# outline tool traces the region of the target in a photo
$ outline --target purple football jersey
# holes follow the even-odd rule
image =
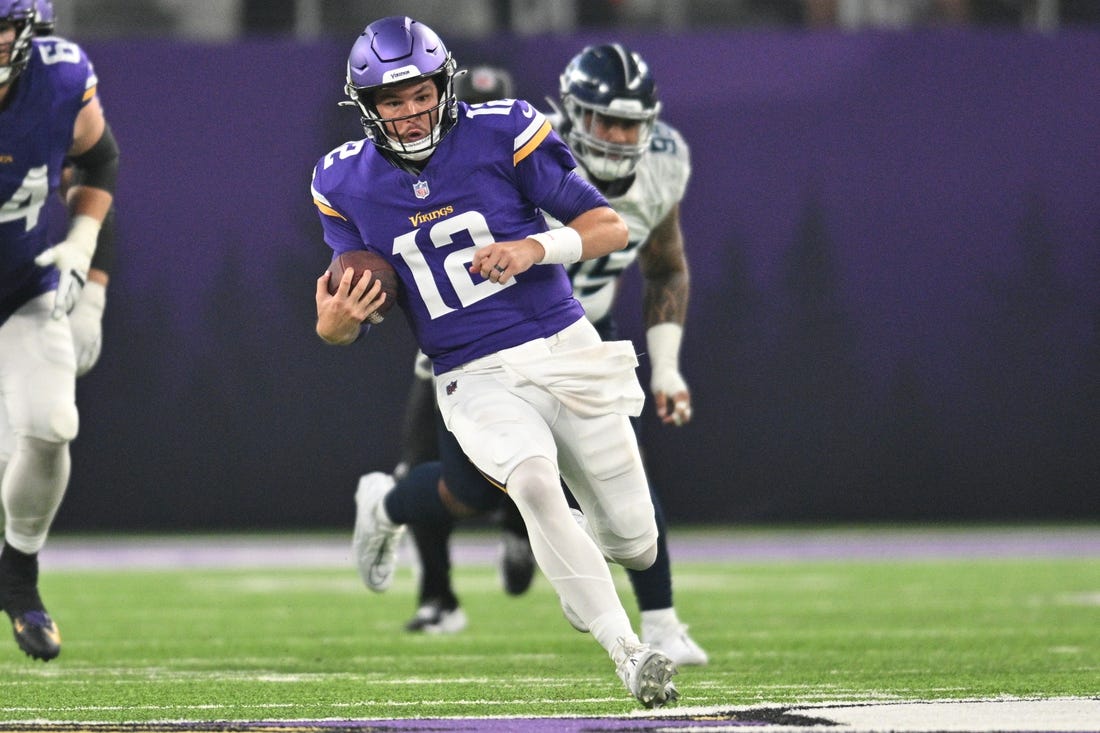
[[[564,223],[595,207],[608,205],[602,194],[574,173],[575,159],[542,114],[522,100],[509,100],[473,108],[459,104],[459,118],[419,175],[395,167],[367,139],[346,143],[321,159],[314,170],[312,193],[320,214],[326,241],[336,253],[365,248],[378,252],[391,262],[403,283],[398,303],[403,308],[422,351],[430,357],[438,374],[488,354],[555,333],[584,316],[562,265],[537,265],[502,285],[468,273],[474,251],[492,242],[518,240],[547,229],[543,210]]]
[[[91,64],[79,46],[59,37],[34,39],[28,64],[8,92],[7,105],[0,114],[0,324],[25,302],[57,286],[57,268],[41,268],[34,264],[33,259],[48,247],[45,204],[58,187],[64,158],[71,144],[76,117],[84,105],[95,96],[97,79]]]

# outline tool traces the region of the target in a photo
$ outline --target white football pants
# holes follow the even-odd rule
[[[35,553],[43,546],[51,523],[61,503],[70,475],[69,443],[78,432],[78,415],[75,400],[76,361],[68,318],[55,320],[50,317],[54,295],[51,291],[30,301],[0,325],[0,517],[5,541],[22,552]]]
[[[621,359],[625,342],[603,343],[588,321],[582,319],[555,336],[486,357],[436,377],[437,398],[444,420],[470,459],[482,471],[506,487],[527,524],[536,561],[556,590],[610,654],[618,637],[636,640],[603,555],[633,569],[645,569],[655,560],[658,531],[641,456],[627,415],[642,406],[632,347],[628,364]],[[575,523],[559,484],[559,473],[574,494],[600,547]]]

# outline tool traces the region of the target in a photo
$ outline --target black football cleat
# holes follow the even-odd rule
[[[61,639],[56,625],[45,610],[37,589],[38,575],[38,562],[37,553],[22,553],[4,542],[0,557],[0,606],[11,619],[14,638],[19,647],[29,656],[46,662],[59,656]]]
[[[56,658],[60,652],[61,637],[56,625],[45,610],[36,610],[23,613],[12,617],[13,634],[17,644],[28,656],[45,661]]]
[[[519,535],[505,528],[501,534],[500,564],[499,571],[502,584],[506,593],[515,596],[521,595],[527,591],[532,582],[536,568],[536,564],[528,537],[524,535]]]

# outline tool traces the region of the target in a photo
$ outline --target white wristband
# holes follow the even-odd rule
[[[682,340],[683,328],[679,323],[665,322],[649,327],[646,332],[646,337],[651,366],[654,371],[663,370],[679,371],[679,354]]]
[[[65,242],[76,246],[80,252],[86,255],[89,260],[94,255],[98,234],[102,225],[100,221],[86,215],[76,215],[72,220],[66,237]]]
[[[582,251],[582,241],[579,233],[571,227],[561,227],[529,236],[529,238],[536,240],[544,247],[545,253],[539,264],[569,264],[577,262],[581,259]]]
[[[681,324],[666,322],[649,327],[646,332],[647,347],[651,366],[651,388],[670,394],[687,389],[679,370],[679,359],[683,330]]]

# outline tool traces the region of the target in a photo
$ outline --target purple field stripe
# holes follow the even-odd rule
[[[65,723],[13,724],[0,723],[0,733],[8,731],[23,733],[194,733],[334,733],[380,733],[390,731],[436,733],[461,733],[467,731],[494,733],[620,733],[626,731],[690,731],[720,728],[769,725],[769,717],[751,715],[743,719],[734,714],[717,713],[713,715],[694,717],[689,716],[578,718],[417,718],[402,719],[227,722],[136,723],[130,724],[69,724]],[[806,719],[800,728],[813,723],[812,719]]]
[[[756,561],[862,559],[1100,557],[1100,527],[1041,528],[913,529],[895,530],[786,530],[732,529],[726,532],[671,531],[670,550],[674,561]],[[180,567],[347,567],[351,565],[350,537],[299,535],[215,535],[123,537],[52,537],[42,552],[42,563],[51,569],[108,567],[155,568]],[[459,534],[452,541],[454,561],[463,564],[493,564],[498,558],[498,538],[490,533]],[[405,546],[406,557],[414,551]]]
[[[953,731],[957,733],[987,733],[994,731],[1022,733],[1100,733],[1100,698],[1055,698],[1043,699],[942,700],[889,703],[829,703],[805,706],[764,706],[745,708],[688,708],[643,712],[628,716],[527,718],[523,717],[210,721],[183,721],[139,723],[88,723],[46,722],[0,723],[0,733],[196,733],[379,733],[384,731],[448,733],[483,731],[490,733],[613,733],[660,731],[665,733],[748,728],[785,733],[834,730],[864,733]]]
[[[784,707],[769,708],[764,707],[745,710],[693,709],[698,712],[668,710],[644,712],[631,716],[603,717],[519,717],[295,720],[215,721],[133,723],[68,723],[0,724],[0,733],[15,731],[22,733],[74,733],[79,730],[91,733],[263,733],[380,733],[384,731],[451,733],[470,731],[497,733],[621,733],[628,731],[682,731],[686,732],[718,728],[776,726],[803,728],[834,725],[831,720],[804,713],[791,713]]]
[[[322,721],[304,724],[329,733],[343,730],[378,733],[388,731],[447,733],[469,731],[492,733],[620,733],[624,731],[691,731],[709,728],[721,728],[727,730],[731,726],[755,726],[768,725],[765,720],[754,719],[741,721],[719,714],[710,719],[662,717],[658,718],[627,717],[621,718],[487,718],[465,719],[448,718],[436,719],[369,720],[353,721]],[[292,733],[295,729],[287,724],[275,722],[272,729],[267,727],[272,723],[257,723],[266,731],[284,731]]]

